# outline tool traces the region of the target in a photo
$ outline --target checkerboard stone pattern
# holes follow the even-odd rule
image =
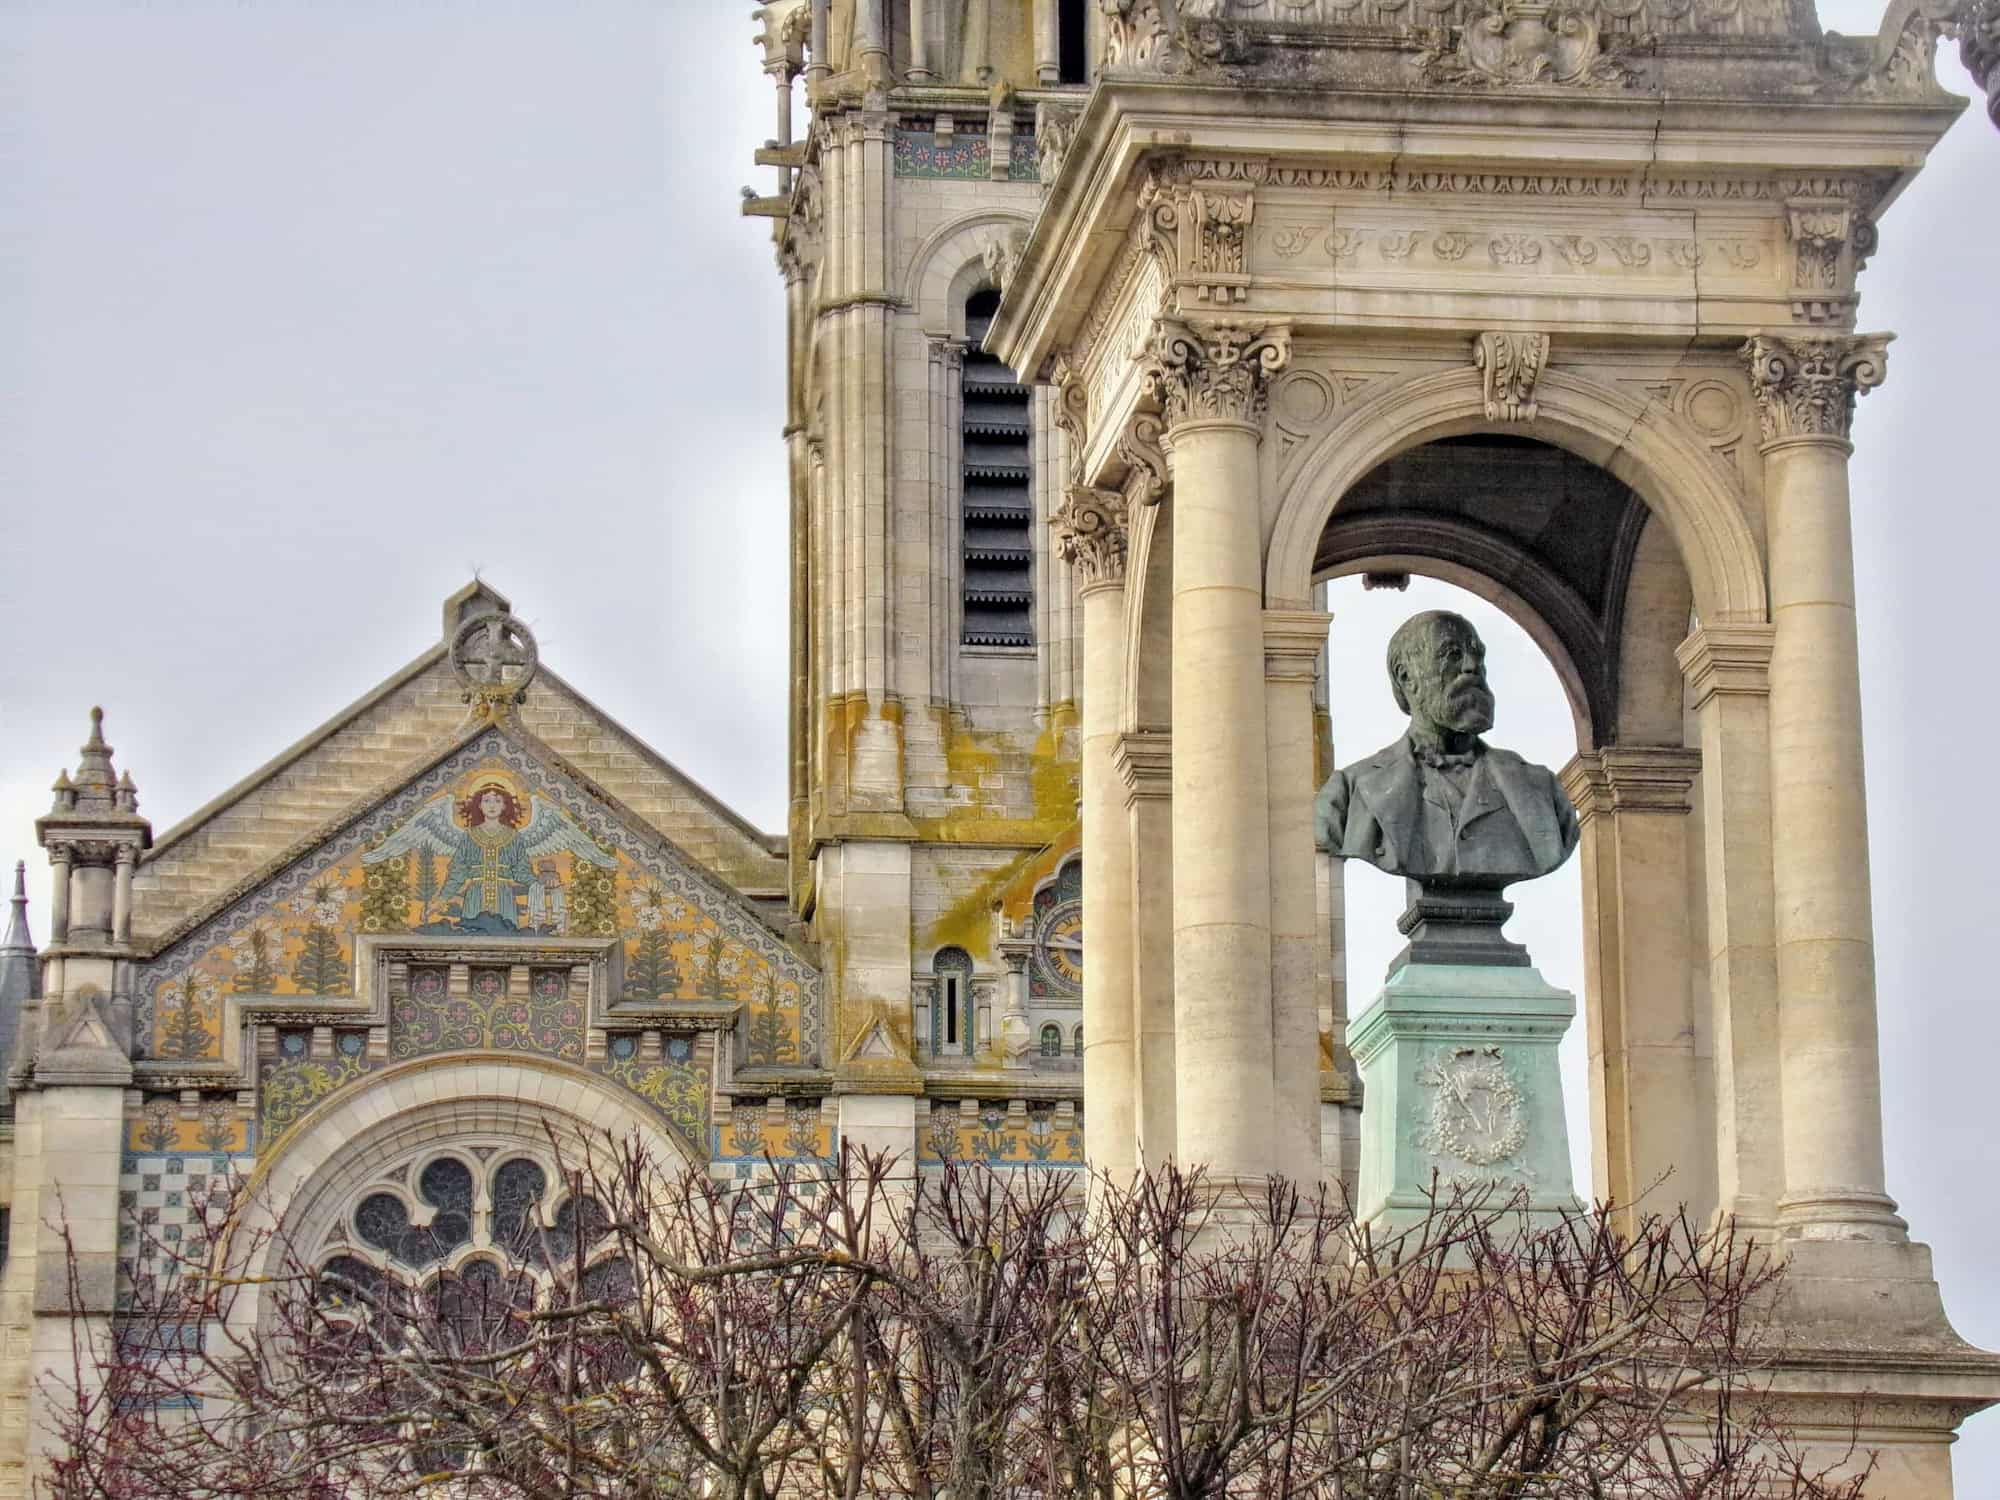
[[[157,1274],[202,1233],[195,1206],[204,1194],[226,1192],[232,1182],[248,1177],[255,1159],[248,1154],[177,1153],[173,1154],[127,1154],[121,1161],[118,1298],[120,1307],[130,1306],[135,1285],[144,1276]]]

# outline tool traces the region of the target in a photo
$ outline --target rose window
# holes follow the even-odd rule
[[[494,1347],[532,1311],[567,1300],[574,1287],[586,1301],[617,1301],[634,1287],[630,1264],[616,1250],[604,1209],[589,1193],[576,1191],[542,1158],[519,1149],[469,1145],[417,1153],[374,1173],[348,1200],[319,1257],[323,1307],[337,1323],[380,1322],[363,1308],[399,1324],[417,1313],[463,1352]]]

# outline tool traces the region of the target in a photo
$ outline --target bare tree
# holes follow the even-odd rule
[[[1072,1173],[951,1164],[918,1172],[855,1150],[808,1172],[772,1164],[752,1183],[663,1168],[634,1143],[598,1142],[570,1156],[559,1215],[529,1215],[511,1257],[475,1258],[427,1278],[346,1249],[327,1257],[255,1231],[240,1190],[200,1200],[191,1237],[158,1249],[165,1268],[139,1282],[107,1345],[80,1319],[60,1459],[44,1488],[65,1500],[257,1495],[272,1500],[451,1496],[474,1500],[913,1498],[917,1500],[1205,1500],[1219,1496],[1351,1500],[1749,1500],[1858,1500],[1865,1480],[1812,1472],[1774,1422],[1764,1395],[1764,1322],[1778,1272],[1755,1250],[1681,1220],[1650,1219],[1624,1239],[1602,1213],[1526,1231],[1510,1204],[1448,1196],[1403,1235],[1375,1237],[1327,1198],[1278,1181],[1250,1201],[1231,1201],[1198,1175],[1162,1169],[1121,1188]]]

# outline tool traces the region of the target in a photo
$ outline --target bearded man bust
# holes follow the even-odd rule
[[[1406,620],[1389,642],[1387,664],[1397,706],[1411,716],[1407,734],[1395,743],[1331,775],[1315,799],[1315,828],[1320,845],[1338,857],[1359,859],[1412,881],[1493,888],[1548,874],[1562,864],[1578,844],[1576,811],[1551,771],[1479,738],[1493,725],[1495,701],[1485,677],[1485,647],[1471,623],[1455,613],[1431,610]]]

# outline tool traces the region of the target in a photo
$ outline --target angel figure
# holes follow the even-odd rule
[[[418,850],[424,859],[446,854],[451,862],[440,894],[445,902],[460,901],[460,932],[520,932],[521,904],[526,900],[534,917],[542,915],[544,905],[537,861],[562,850],[601,868],[613,868],[617,861],[576,828],[547,800],[531,812],[532,800],[500,773],[486,772],[464,797],[434,802],[361,858],[364,865],[373,865]]]

